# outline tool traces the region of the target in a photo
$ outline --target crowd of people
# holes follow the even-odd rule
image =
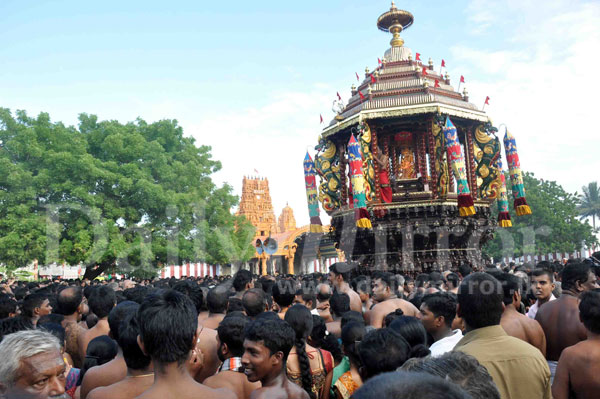
[[[244,269],[229,277],[139,280],[21,282],[7,279],[0,281],[0,398],[152,399],[183,398],[290,398],[315,399],[450,398],[497,399],[524,398],[598,398],[600,390],[600,297],[597,281],[598,267],[593,262],[576,260],[563,265],[554,263],[474,269],[463,265],[454,272],[434,272],[412,276],[379,271],[361,275],[359,266],[341,261],[331,266],[328,274],[257,276]]]

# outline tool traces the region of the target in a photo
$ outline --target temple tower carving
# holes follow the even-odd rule
[[[246,217],[256,229],[255,236],[267,236],[271,233],[274,234],[280,231],[274,211],[270,194],[268,179],[264,178],[257,178],[243,177],[242,196],[237,214]]]
[[[279,232],[284,232],[296,230],[297,227],[292,208],[286,203],[286,207],[284,207],[278,219]]]

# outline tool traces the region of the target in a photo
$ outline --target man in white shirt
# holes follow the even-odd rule
[[[534,320],[540,306],[557,298],[552,293],[555,288],[554,277],[552,272],[544,269],[535,269],[532,273],[532,285],[531,285],[534,295],[537,299],[536,303],[532,305],[526,315]]]
[[[457,302],[455,297],[451,294],[443,292],[436,293],[427,295],[423,298],[420,309],[420,315],[421,321],[427,332],[434,338],[434,343],[430,346],[431,356],[440,356],[445,353],[453,350],[454,346],[461,340],[463,336],[461,330],[452,330],[451,326],[456,314],[456,308]]]

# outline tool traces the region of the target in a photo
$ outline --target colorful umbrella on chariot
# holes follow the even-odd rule
[[[512,227],[512,223],[509,212],[509,208],[505,177],[503,171],[503,167],[501,159],[497,159],[497,168],[500,174],[499,177],[501,182],[500,182],[498,202],[498,225],[505,228],[508,227]]]
[[[307,150],[307,152],[303,162],[304,170],[305,184],[310,222],[310,233],[323,233],[322,224],[320,217],[320,212],[318,200],[318,195],[316,181],[316,169],[313,160]]]
[[[531,214],[532,212],[526,201],[522,173],[520,169],[520,163],[515,138],[506,130],[504,138],[504,143],[509,172],[514,200],[514,206],[516,214],[520,216]]]
[[[370,229],[372,226],[366,206],[366,196],[364,188],[365,183],[362,171],[362,166],[363,162],[359,143],[356,140],[352,133],[348,145],[348,153],[350,172],[350,178],[352,186],[353,207],[355,212],[355,218],[357,227]]]
[[[458,201],[459,212],[460,216],[471,216],[475,214],[475,210],[473,200],[469,190],[466,171],[464,154],[458,138],[456,127],[455,127],[447,116],[443,131],[446,141],[448,160],[451,166],[457,183]]]

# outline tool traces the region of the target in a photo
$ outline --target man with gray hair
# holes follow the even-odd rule
[[[455,352],[448,352],[438,357],[414,358],[410,359],[401,366],[398,370],[413,372],[422,372],[438,376],[451,381],[458,385],[471,395],[473,399],[500,399],[500,394],[492,378],[485,367],[480,364],[475,358],[462,352],[457,351]]]
[[[5,336],[0,345],[0,397],[5,398],[60,399],[65,398],[65,385],[66,381],[65,372],[66,366],[61,355],[61,348],[57,338],[50,333],[40,330],[25,330]]]

